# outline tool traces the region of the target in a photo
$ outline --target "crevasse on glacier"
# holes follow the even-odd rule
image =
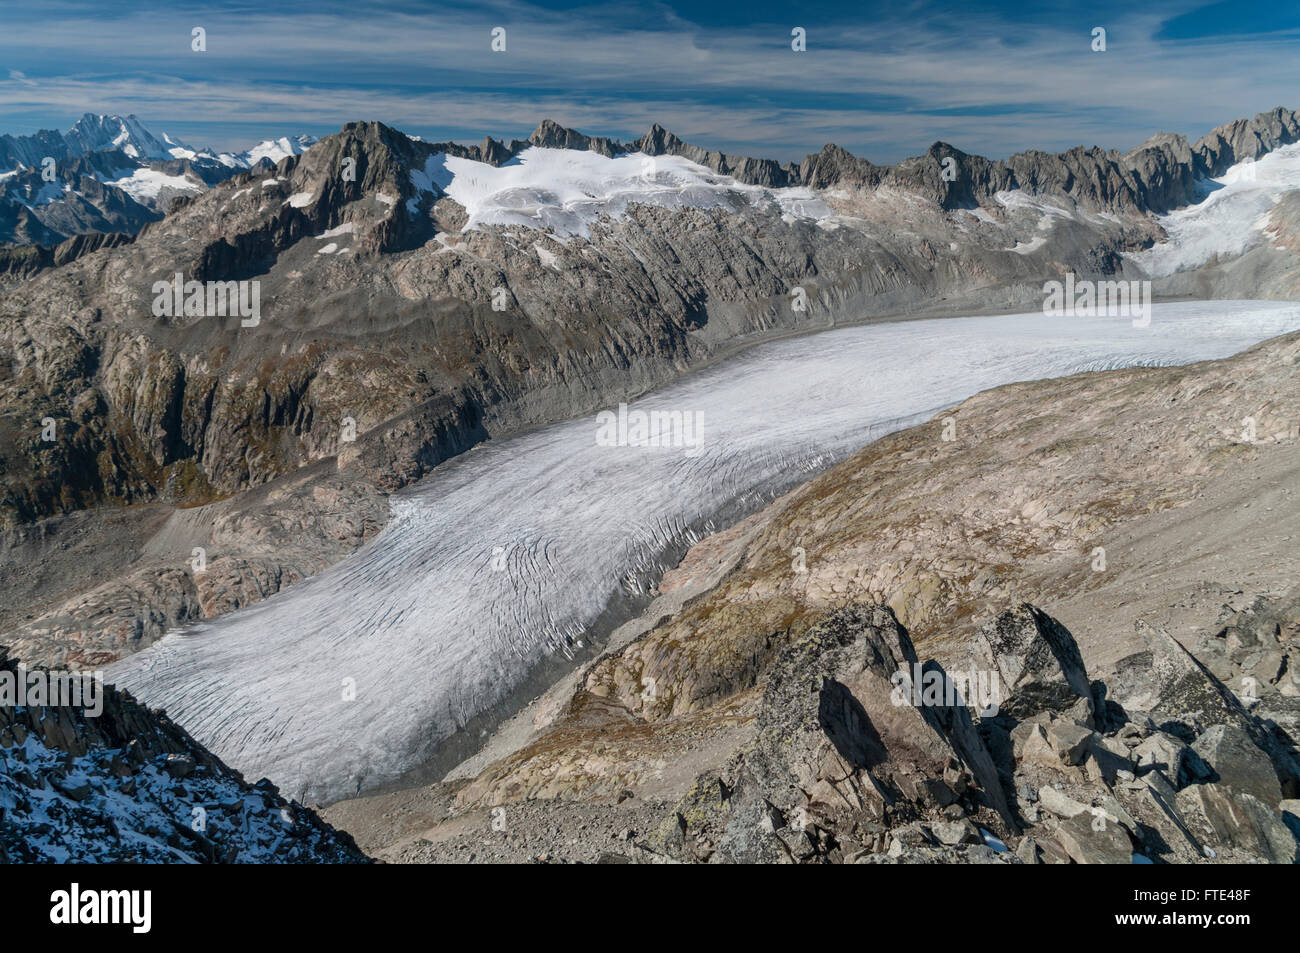
[[[1018,315],[914,321],[844,329],[763,345],[634,403],[636,410],[696,413],[703,429],[699,448],[600,446],[595,418],[571,421],[477,447],[391,499],[392,521],[380,536],[340,564],[244,611],[169,635],[153,647],[112,667],[109,678],[169,713],[218,755],[253,779],[268,775],[290,796],[325,802],[389,781],[429,759],[452,733],[508,696],[544,660],[571,648],[617,593],[653,578],[665,549],[710,529],[709,520],[738,517],[881,435],[995,385],[1123,365],[1180,363],[1228,355],[1260,340],[1300,327],[1300,307],[1270,302],[1158,304],[1148,328],[1133,328],[1129,318]]]

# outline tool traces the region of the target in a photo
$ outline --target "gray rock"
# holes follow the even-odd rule
[[[1132,843],[1122,827],[1103,818],[1089,813],[1078,815],[1063,821],[1056,833],[1056,838],[1073,861],[1080,864],[1131,864],[1133,857]]]
[[[1211,774],[1210,769],[1192,748],[1173,736],[1163,732],[1158,732],[1149,736],[1132,749],[1132,755],[1139,769],[1155,770],[1164,774],[1176,789],[1191,783],[1208,779]]]
[[[1189,786],[1177,794],[1177,806],[1190,827],[1202,842],[1216,847],[1231,846],[1259,856],[1272,863],[1291,864],[1296,862],[1298,847],[1296,838],[1280,815],[1251,794],[1235,792],[1226,785],[1208,783]]]
[[[1256,745],[1245,731],[1233,725],[1217,725],[1208,729],[1193,743],[1192,748],[1217,775],[1217,780],[1239,792],[1253,795],[1270,807],[1277,806],[1282,799],[1282,791],[1277,775],[1267,754]]]
[[[169,754],[165,760],[164,767],[171,777],[178,779],[189,777],[195,770],[195,760],[187,755],[179,754]]]
[[[1061,720],[1050,722],[1046,727],[1047,739],[1059,756],[1062,762],[1068,765],[1081,765],[1087,757],[1097,739],[1095,732],[1074,723]]]
[[[1074,638],[1061,624],[1033,606],[1024,604],[1003,613],[976,633],[971,659],[972,666],[998,673],[1001,696],[1000,711],[1015,718],[1022,719],[1044,711],[1069,712],[1082,700],[1091,705],[1091,688],[1083,661]]]
[[[1021,840],[1015,851],[1016,856],[1025,864],[1037,864],[1042,863],[1040,856],[1040,851],[1034,836],[1026,835]]]
[[[1063,818],[1071,818],[1083,814],[1090,814],[1090,808],[1084,804],[1050,786],[1044,786],[1039,791],[1039,803],[1042,808]]]
[[[951,846],[959,844],[982,844],[984,841],[977,828],[967,820],[939,822],[930,825],[931,832],[940,843]]]
[[[1300,840],[1300,799],[1285,799],[1279,805],[1279,811],[1284,822],[1292,831],[1295,836]]]

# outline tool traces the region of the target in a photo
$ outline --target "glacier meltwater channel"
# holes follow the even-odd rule
[[[170,715],[227,762],[251,778],[270,777],[290,796],[325,802],[390,781],[430,759],[471,718],[500,704],[546,661],[582,635],[637,573],[654,572],[657,559],[717,518],[735,519],[890,430],[924,418],[985,388],[1013,382],[1123,366],[1170,364],[1227,356],[1268,337],[1300,328],[1300,304],[1224,301],[1157,304],[1149,327],[1134,327],[1130,318],[1017,315],[920,320],[841,329],[763,344],[631,404],[631,410],[679,412],[699,423],[698,447],[602,446],[595,415],[478,446],[391,499],[392,519],[381,534],[343,562],[260,603],[218,620],[173,632],[152,647],[111,667],[107,677]]]

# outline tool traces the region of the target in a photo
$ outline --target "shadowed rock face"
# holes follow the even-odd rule
[[[1045,685],[1090,684],[1073,635],[1059,622],[1029,604],[1007,611],[998,619],[999,645],[1028,650],[1029,661],[996,714],[981,716],[963,704],[912,695],[899,675],[920,669],[947,678],[934,661],[921,666],[908,634],[887,607],[854,604],[829,612],[770,660],[750,739],[697,779],[657,824],[629,844],[625,856],[639,862],[736,863],[1133,863],[1136,855],[1156,863],[1239,862],[1293,863],[1300,849],[1293,827],[1297,801],[1285,799],[1278,777],[1294,778],[1288,752],[1264,739],[1268,726],[1248,715],[1240,728],[1222,724],[1200,731],[1198,714],[1127,710],[1109,701],[1096,715],[1084,696],[1066,712]],[[523,752],[495,764],[455,795],[460,811],[532,797],[534,776],[549,778],[552,793],[581,812],[584,802],[632,777],[619,762],[606,763],[604,783],[557,789],[564,780],[603,769],[583,753],[588,736],[604,736],[619,723],[608,712],[603,723],[589,708],[578,726],[580,691],[564,723]],[[667,721],[651,728],[665,751],[679,744],[674,734],[710,731],[707,718],[692,717],[693,729]],[[644,760],[655,742],[643,736],[630,746]],[[1164,671],[1147,658],[1141,673],[1156,682]],[[1210,689],[1228,691],[1207,672]]]
[[[1082,701],[1091,709],[1091,689],[1077,645],[1064,627],[1035,607],[1026,604],[1004,613],[976,632],[971,663],[981,671],[997,671],[1000,682],[1001,709],[1014,717],[1022,717],[1027,713],[1045,710],[1067,711]]]

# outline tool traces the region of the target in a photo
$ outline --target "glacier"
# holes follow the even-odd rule
[[[1219,177],[1197,182],[1201,201],[1158,217],[1169,238],[1142,251],[1125,254],[1125,258],[1138,264],[1153,279],[1198,267],[1220,257],[1234,257],[1265,241],[1273,209],[1285,194],[1300,187],[1300,147],[1299,143],[1279,148],[1256,160],[1248,160],[1231,166]]]
[[[561,238],[590,235],[590,227],[605,216],[615,220],[625,217],[634,205],[659,207],[673,210],[775,205],[784,216],[818,222],[832,220],[833,213],[812,188],[769,188],[747,185],[683,157],[632,153],[609,157],[586,150],[567,150],[533,146],[499,166],[438,152],[428,158],[423,169],[413,169],[409,177],[418,197],[407,201],[408,211],[415,212],[419,193],[442,190],[467,211],[466,230],[490,226],[519,226],[540,230]]]
[[[600,445],[596,414],[485,443],[439,466],[427,478],[390,498],[391,520],[381,534],[342,562],[251,607],[210,622],[174,631],[148,649],[112,665],[106,677],[172,716],[220,757],[252,778],[267,776],[298,800],[326,803],[397,780],[430,760],[475,717],[505,703],[543,669],[590,649],[591,628],[611,606],[628,607],[689,542],[750,512],[881,435],[930,416],[983,389],[1019,381],[1134,365],[1169,365],[1225,356],[1300,326],[1300,304],[1220,301],[1157,304],[1149,327],[1135,329],[1128,318],[1007,315],[917,320],[862,325],[762,344],[633,402],[633,411],[693,414],[701,429],[697,446]]]

